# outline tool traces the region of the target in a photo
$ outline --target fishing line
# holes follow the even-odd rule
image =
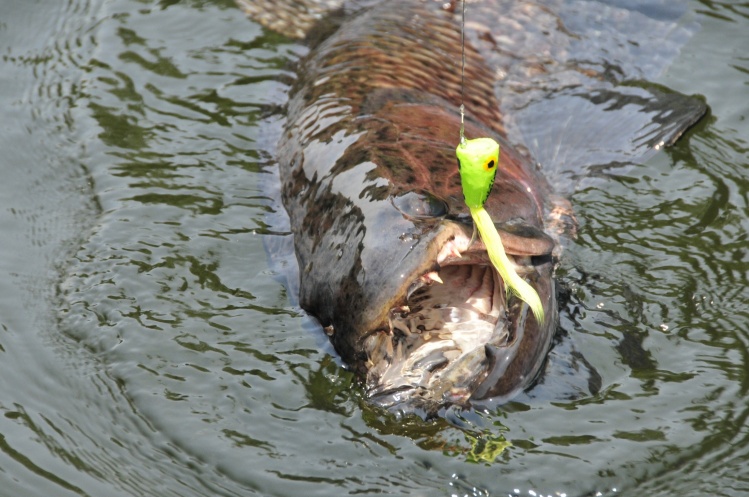
[[[461,52],[462,56],[461,73],[461,96],[460,115],[461,119],[460,130],[460,138],[459,143],[461,147],[466,147],[466,141],[464,133],[464,116],[465,110],[464,103],[465,81],[465,64],[466,60],[465,53],[465,20],[466,0],[461,0],[462,6],[461,38]]]
[[[507,292],[515,295],[527,303],[539,325],[544,323],[544,307],[536,290],[517,273],[512,262],[507,255],[500,236],[492,219],[484,207],[493,185],[499,164],[500,144],[490,136],[466,140],[464,127],[465,61],[465,5],[467,0],[462,1],[461,45],[462,57],[461,72],[460,139],[456,151],[459,173],[465,202],[472,217],[474,229],[468,246],[472,245],[478,233],[484,243],[490,261],[503,281]]]

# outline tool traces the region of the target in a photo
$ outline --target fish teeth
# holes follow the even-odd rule
[[[410,286],[407,292],[406,298],[410,299],[413,294],[422,287],[430,285],[436,282],[442,284],[444,283],[437,272],[438,271],[431,271],[426,273],[413,282]]]
[[[437,258],[437,263],[441,264],[448,258],[461,258],[461,253],[456,243],[451,240],[446,243],[441,250]]]
[[[411,297],[419,288],[423,287],[426,283],[423,279],[424,278],[419,278],[410,285],[406,295],[407,300],[411,298]]]

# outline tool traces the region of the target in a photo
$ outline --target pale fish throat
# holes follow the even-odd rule
[[[439,271],[431,271],[417,278],[410,286],[405,305],[391,309],[389,316],[389,330],[375,332],[368,336],[364,343],[367,354],[367,395],[372,401],[385,407],[390,407],[405,404],[435,406],[454,404],[464,405],[487,375],[491,360],[486,353],[486,346],[505,347],[515,338],[507,311],[516,299],[511,296],[509,308],[506,287],[484,250],[467,252],[472,240],[461,234],[445,243],[437,258]],[[527,271],[528,258],[514,258],[509,257],[519,274]]]

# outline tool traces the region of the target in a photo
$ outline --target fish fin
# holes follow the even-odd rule
[[[686,0],[653,0],[646,3],[621,0],[594,1],[588,0],[570,0],[563,2],[551,0],[485,0],[470,7],[466,29],[466,39],[481,55],[496,76],[495,91],[505,115],[509,115],[544,96],[575,87],[595,88],[603,85],[615,86],[626,80],[655,80],[678,56],[681,49],[699,29],[699,25],[693,18]]]
[[[340,8],[345,0],[307,0],[303,2],[298,0],[235,0],[236,5],[253,20],[266,28],[291,38],[304,39],[321,18],[325,17],[330,12]]]
[[[382,1],[383,0],[234,0],[237,6],[254,21],[271,30],[291,38],[302,40],[306,40],[307,44],[313,46],[324,39],[339,27],[343,21],[360,11]]]
[[[647,2],[572,0],[561,2],[550,0],[485,0],[470,7],[466,38],[481,55],[495,75],[494,91],[499,103],[508,139],[538,162],[557,190],[567,194],[574,190],[576,179],[611,165],[640,163],[663,145],[669,145],[706,112],[706,104],[697,98],[672,93],[655,85],[647,86],[638,82],[656,80],[677,58],[682,48],[700,28],[684,0],[655,0]],[[555,174],[563,174],[574,178],[559,186]]]
[[[559,193],[570,194],[588,180],[613,174],[626,174],[628,168],[645,161],[661,149],[672,144],[688,129],[704,116],[708,108],[701,98],[667,91],[654,85],[646,86],[632,86],[593,90],[575,89],[557,94],[520,110],[515,117],[516,126],[513,132],[517,134]]]

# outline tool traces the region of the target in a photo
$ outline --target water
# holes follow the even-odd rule
[[[683,142],[630,173],[578,191],[571,197],[582,224],[578,240],[568,249],[558,276],[569,294],[560,313],[564,336],[552,354],[546,382],[491,416],[469,416],[463,426],[394,419],[368,407],[330,352],[321,331],[297,309],[282,280],[284,260],[268,259],[262,244],[281,245],[287,240],[283,223],[274,217],[272,147],[282,118],[277,111],[294,77],[287,68],[305,49],[246,20],[230,1],[41,0],[37,2],[5,1],[0,20],[0,230],[0,377],[0,496],[123,495],[343,495],[352,493],[410,495],[740,495],[749,491],[749,440],[746,362],[749,351],[747,147],[749,7],[727,3],[692,3],[689,7],[702,28],[659,82],[680,92],[704,94],[712,113]],[[600,392],[571,401],[552,395],[572,353],[581,354],[600,375]]]

